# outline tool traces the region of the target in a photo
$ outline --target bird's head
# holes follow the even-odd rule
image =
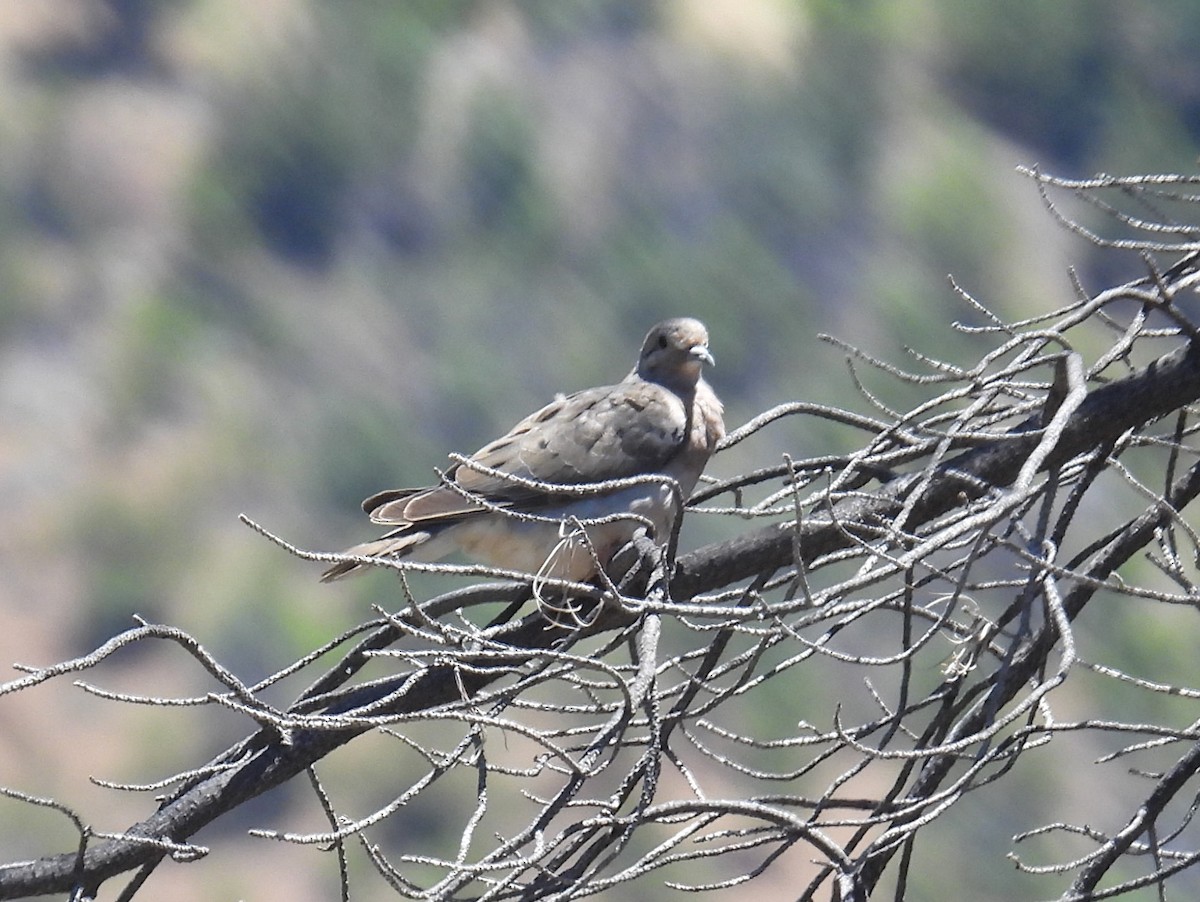
[[[708,333],[702,322],[692,318],[674,318],[658,323],[648,333],[643,344],[636,369],[636,374],[643,379],[675,389],[692,389],[700,379],[703,364],[715,365],[715,361],[708,347]]]

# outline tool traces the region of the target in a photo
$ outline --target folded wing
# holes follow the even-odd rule
[[[570,485],[609,481],[663,470],[685,444],[689,423],[686,409],[678,396],[658,385],[639,381],[590,389],[558,399],[518,423],[511,431],[478,450],[470,459],[499,476],[458,463],[446,474],[462,491],[448,486],[384,491],[367,499],[362,506],[374,522],[394,525],[415,524],[461,517],[484,508],[473,496],[495,506],[521,505],[524,509],[543,501],[548,503],[562,498],[510,480],[507,476],[549,484]]]

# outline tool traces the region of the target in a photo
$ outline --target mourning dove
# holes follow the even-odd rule
[[[469,460],[480,468],[457,462],[446,471],[444,485],[385,491],[367,498],[361,506],[373,522],[397,527],[382,538],[347,549],[347,555],[436,561],[457,550],[484,564],[555,578],[579,581],[591,578],[647,521],[657,542],[667,540],[678,512],[674,483],[685,501],[724,433],[721,403],[701,375],[702,364],[713,364],[705,326],[693,318],[677,318],[658,323],[646,335],[636,366],[622,382],[562,396],[517,424],[509,433],[478,450]],[[545,484],[566,486],[604,482],[647,475],[666,477],[602,491],[570,494],[547,490]],[[362,564],[345,561],[326,569],[323,582],[364,569]]]

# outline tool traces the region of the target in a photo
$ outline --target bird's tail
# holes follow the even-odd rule
[[[430,534],[424,530],[406,531],[400,535],[392,535],[353,546],[342,553],[348,556],[386,558],[403,558],[409,556],[417,548],[430,539]],[[329,582],[368,569],[369,565],[361,562],[347,560],[336,563],[321,574],[320,581]]]

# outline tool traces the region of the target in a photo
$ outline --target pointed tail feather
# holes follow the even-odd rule
[[[428,541],[430,533],[423,531],[407,531],[400,535],[393,535],[356,545],[346,550],[343,554],[355,556],[401,558],[409,556],[416,548]],[[342,561],[333,565],[321,574],[320,581],[329,582],[367,569],[369,565],[351,561]]]

